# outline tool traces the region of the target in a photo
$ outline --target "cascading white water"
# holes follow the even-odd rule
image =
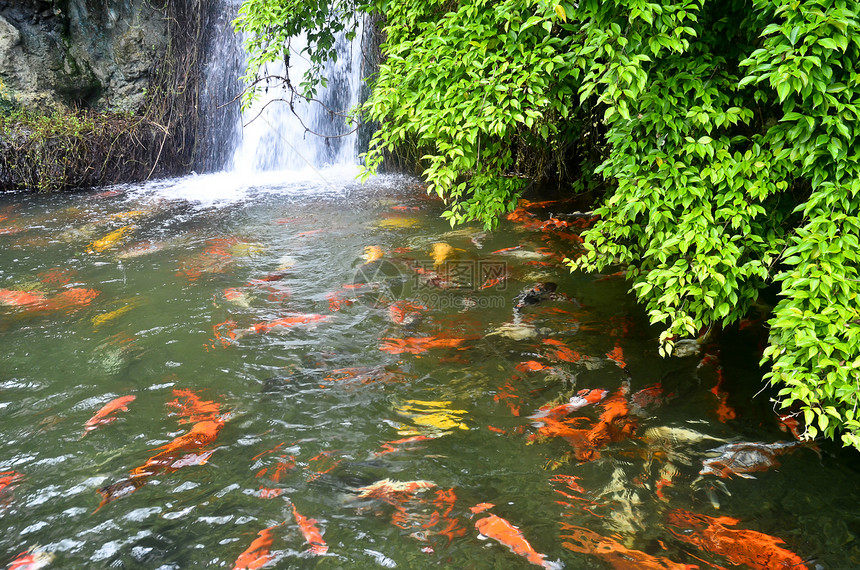
[[[232,22],[238,12],[242,0],[219,0],[213,2],[209,19],[205,66],[200,99],[200,126],[194,169],[197,174],[162,189],[158,183],[149,188],[169,198],[183,198],[201,204],[225,204],[244,199],[251,186],[266,187],[271,191],[283,191],[283,183],[306,181],[301,190],[295,188],[289,191],[307,191],[313,188],[330,190],[356,178],[358,160],[357,135],[353,126],[337,113],[345,113],[358,104],[362,80],[362,30],[358,30],[353,43],[341,38],[336,44],[338,58],[326,67],[327,87],[318,89],[317,101],[309,102],[296,98],[292,110],[288,103],[278,99],[289,99],[289,94],[279,85],[272,85],[252,107],[241,114],[239,98],[242,86],[238,78],[244,71],[247,55],[244,51],[242,39],[233,29]],[[298,86],[310,64],[302,50],[305,46],[304,38],[294,38],[291,43],[289,76],[292,84]],[[286,75],[282,66],[270,66],[268,72],[274,76]]]
[[[209,60],[205,67],[201,103],[203,127],[196,164],[197,172],[230,171],[247,175],[273,171],[315,169],[339,165],[355,165],[357,161],[357,135],[349,132],[355,129],[340,114],[345,113],[358,104],[361,80],[361,29],[352,43],[341,37],[336,43],[337,59],[329,63],[325,70],[327,87],[318,89],[317,101],[306,101],[296,96],[292,105],[285,101],[291,95],[279,84],[273,83],[252,106],[239,117],[236,111],[239,105],[237,98],[242,87],[236,80],[243,70],[246,58],[240,37],[233,31],[231,23],[241,4],[241,0],[220,0],[213,9],[208,41]],[[291,42],[289,77],[295,87],[301,83],[310,63],[303,51],[306,46],[305,38],[294,38]],[[266,71],[273,77],[286,75],[283,63],[270,65]]]
[[[328,86],[320,89],[318,102],[297,99],[292,108],[285,100],[288,96],[279,85],[271,88],[242,116],[246,123],[232,159],[230,169],[240,172],[261,172],[277,170],[295,170],[357,164],[356,133],[346,134],[355,129],[338,113],[345,113],[357,104],[360,84],[360,45],[342,39],[337,42],[338,59],[326,67]],[[292,42],[289,73],[293,84],[297,85],[310,64],[301,52],[304,47],[303,37]],[[274,75],[284,75],[284,67],[268,69]]]

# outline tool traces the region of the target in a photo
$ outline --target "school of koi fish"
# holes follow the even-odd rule
[[[305,567],[325,559],[347,568],[464,566],[509,568],[722,569],[820,569],[827,554],[790,515],[780,519],[747,504],[764,486],[805,465],[820,468],[829,460],[815,442],[805,440],[796,414],[750,416],[750,404],[735,396],[730,361],[717,343],[694,345],[695,356],[655,366],[653,335],[629,309],[595,301],[610,289],[618,306],[625,302],[623,272],[571,279],[562,261],[577,254],[581,233],[595,218],[562,201],[522,201],[496,233],[470,228],[430,231],[440,204],[422,196],[376,199],[373,219],[343,220],[336,205],[321,219],[316,207],[285,215],[282,206],[243,232],[202,231],[203,212],[176,236],[163,229],[169,204],[137,204],[119,192],[91,198],[102,212],[99,220],[76,207],[36,220],[14,206],[0,208],[0,238],[13,253],[44,246],[37,228],[63,222],[57,248],[77,248],[73,262],[0,275],[0,332],[9,340],[11,359],[0,377],[0,413],[27,417],[29,426],[0,431],[0,525],[0,567],[17,570],[55,567],[226,568],[241,569]],[[22,386],[43,389],[23,368],[27,351],[50,326],[67,326],[85,365],[62,372],[80,395],[26,400]],[[364,242],[344,253],[343,236],[360,235]],[[59,460],[42,458],[52,446],[63,449]],[[213,224],[220,228],[226,214],[216,211]],[[43,518],[24,524],[29,509]],[[181,302],[193,302],[193,311],[181,312]],[[27,451],[27,439],[45,451]],[[77,534],[62,535],[66,522]]]

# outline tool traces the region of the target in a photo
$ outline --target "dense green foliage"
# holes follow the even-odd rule
[[[671,353],[676,340],[739,321],[758,301],[761,290],[771,285],[782,289],[770,322],[770,345],[763,355],[782,406],[804,412],[808,437],[823,433],[860,449],[860,338],[858,243],[860,236],[860,122],[860,30],[857,1],[582,0],[577,3],[511,0],[375,1],[360,5],[338,2],[338,12],[352,8],[384,15],[384,59],[363,112],[381,125],[365,161],[372,172],[385,152],[408,144],[422,149],[429,188],[448,200],[451,223],[476,219],[492,227],[499,215],[513,208],[523,187],[561,157],[577,156],[584,180],[606,180],[607,193],[596,209],[601,219],[585,234],[585,250],[571,263],[573,267],[598,272],[611,265],[627,266],[627,276],[654,323],[662,323],[661,352]],[[275,0],[249,0],[243,9],[244,30],[261,35],[273,29],[294,33],[318,4],[293,0],[288,10],[274,13]],[[262,54],[273,46],[258,39],[248,77],[257,77]],[[327,42],[321,42],[317,54],[328,57]]]

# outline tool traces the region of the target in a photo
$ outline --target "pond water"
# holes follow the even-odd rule
[[[322,177],[284,174],[249,180],[222,173],[70,195],[3,197],[0,212],[0,568],[25,551],[59,568],[457,568],[848,568],[860,566],[857,455],[827,444],[800,446],[771,409],[756,363],[763,330],[758,322],[685,359],[656,356],[656,333],[618,275],[573,275],[561,264],[589,219],[568,203],[528,204],[493,232],[451,227],[437,217],[444,207],[409,178],[382,177],[360,187],[349,172],[325,171]]]

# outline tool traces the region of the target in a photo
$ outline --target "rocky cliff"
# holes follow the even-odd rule
[[[147,0],[0,0],[0,96],[8,106],[11,101],[30,109],[92,108],[102,110],[138,110],[143,104],[155,67],[168,45],[168,24],[163,5]]]

